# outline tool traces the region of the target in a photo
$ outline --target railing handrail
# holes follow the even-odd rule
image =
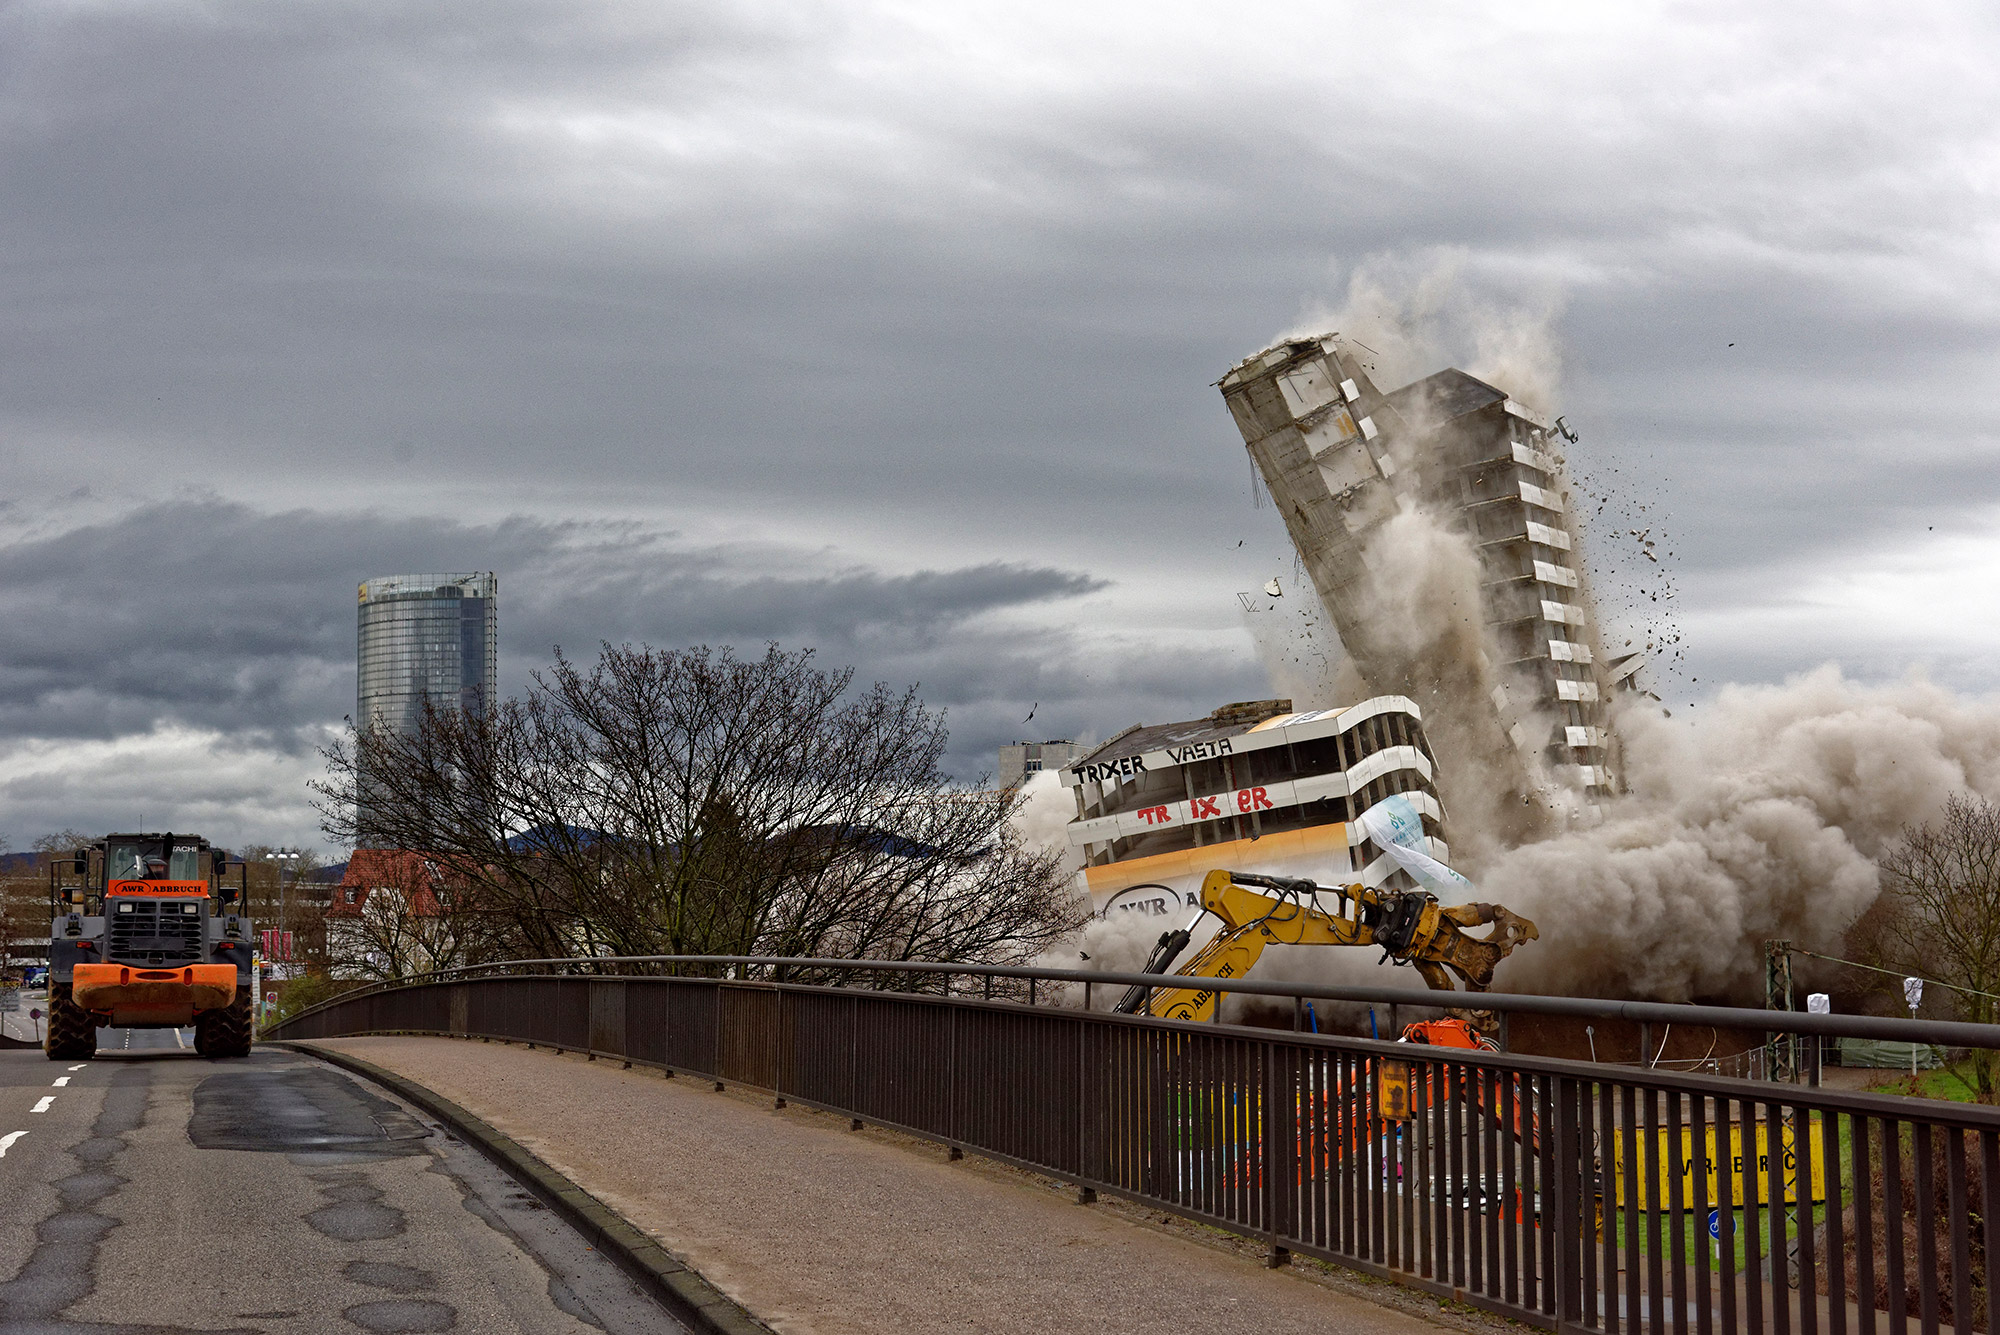
[[[2000,1050],[2000,1024],[1836,1014],[1488,992],[1460,992],[1187,977],[1182,975],[925,961],[718,955],[650,955],[642,956],[583,956],[501,961],[436,970],[347,991],[287,1018],[288,1024],[331,1005],[402,988],[460,981],[471,975],[539,967],[556,976],[605,977],[594,970],[611,964],[654,964],[763,967],[821,971],[921,973],[1159,989],[1201,988],[1227,994],[1374,1004],[1437,1010],[1480,1010],[1814,1036],[1863,1038],[1950,1047]],[[724,979],[719,981],[750,983],[776,981],[768,979]],[[579,975],[580,965],[594,971]]]

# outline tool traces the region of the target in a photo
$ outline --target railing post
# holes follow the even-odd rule
[[[1261,1126],[1258,1167],[1262,1186],[1262,1228],[1267,1245],[1266,1268],[1284,1268],[1290,1261],[1290,1250],[1280,1240],[1280,1182],[1295,1171],[1283,1149],[1289,1143],[1296,1145],[1295,1106],[1290,1088],[1281,1088],[1282,1076],[1290,1073],[1288,1067],[1281,1073],[1276,1043],[1266,1040],[1258,1046],[1261,1062],[1263,1114],[1259,1119]]]
[[[1555,1095],[1556,1187],[1557,1191],[1556,1234],[1554,1239],[1558,1326],[1581,1323],[1585,1296],[1581,1291],[1580,1248],[1591,1246],[1596,1238],[1587,1218],[1592,1204],[1584,1199],[1577,1108],[1582,1086],[1571,1077],[1559,1077],[1553,1082]]]
[[[717,1090],[721,1090],[723,1086],[724,1049],[723,1044],[724,1025],[723,1020],[724,998],[723,979],[718,979],[715,995],[714,1054],[712,1076]]]
[[[858,1034],[860,1026],[860,1001],[858,996],[850,994],[849,1088],[851,1098],[858,1104],[861,1098],[861,1093],[858,1063]]]
[[[782,990],[776,990],[774,1008],[777,1012],[776,1029],[771,1046],[773,1065],[773,1082],[776,1107],[781,1108],[786,1106],[784,1091],[784,1078],[790,1046],[785,1039],[791,1027],[787,1023],[787,1007],[792,994]]]
[[[1088,1096],[1089,1083],[1088,1032],[1081,1022],[1074,1027],[1077,1037],[1077,1081],[1074,1105],[1077,1117],[1076,1164],[1078,1183],[1078,1204],[1088,1204],[1096,1202],[1096,1190],[1082,1180],[1093,1176],[1090,1165],[1088,1128],[1091,1114],[1091,1101]]]

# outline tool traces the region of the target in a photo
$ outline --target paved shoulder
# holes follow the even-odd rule
[[[1390,1335],[1435,1335],[1436,1325],[1127,1221],[1120,1213],[1077,1206],[974,1157],[954,1163],[885,1135],[847,1133],[845,1120],[715,1092],[707,1084],[506,1045],[433,1038],[383,1037],[324,1042],[424,1084],[513,1137],[671,1249],[732,1298],[778,1329],[832,1335],[943,1331],[1067,1329],[1120,1332],[1196,1329],[1218,1335],[1316,1335],[1329,1330]]]

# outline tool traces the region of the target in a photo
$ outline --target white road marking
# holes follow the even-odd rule
[[[30,1111],[37,1114],[46,1112],[55,1101],[54,1096],[43,1096]]]
[[[25,1131],[16,1131],[0,1136],[0,1158],[4,1158],[8,1150],[14,1143],[27,1134]]]
[[[85,1069],[85,1064],[79,1064],[66,1068],[68,1071],[73,1072]]]
[[[53,1083],[53,1087],[59,1088],[64,1087],[69,1083],[70,1077],[66,1075],[56,1079]]]
[[[186,1045],[179,1028],[175,1028],[173,1031],[178,1048],[185,1049]]]

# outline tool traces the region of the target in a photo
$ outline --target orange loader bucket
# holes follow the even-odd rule
[[[237,988],[237,968],[230,964],[210,964],[152,969],[104,963],[74,965],[71,998],[77,1007],[101,1016],[110,1015],[109,1024],[186,1024],[199,1012],[230,1006]]]

